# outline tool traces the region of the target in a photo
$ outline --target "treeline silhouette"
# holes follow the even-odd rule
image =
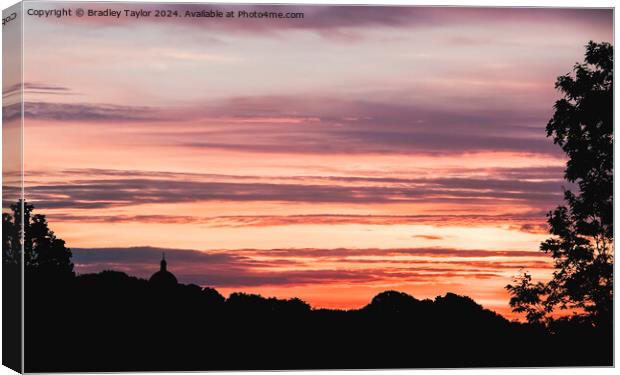
[[[49,228],[45,215],[32,213],[34,206],[21,200],[11,206],[13,214],[3,213],[3,364],[25,372],[166,371],[213,370],[395,368],[546,366],[613,366],[613,331],[609,325],[597,325],[585,315],[553,320],[548,324],[511,322],[491,311],[483,308],[468,297],[450,293],[434,299],[419,300],[402,292],[386,291],[378,294],[363,308],[352,310],[315,309],[298,298],[285,300],[235,292],[226,299],[215,289],[177,283],[163,258],[159,270],[148,281],[115,271],[75,275],[71,251]],[[24,369],[21,368],[20,344],[22,303],[21,285],[22,271],[24,279]]]
[[[484,309],[470,298],[449,293],[433,300],[419,300],[404,293],[388,291],[379,294],[364,308],[349,311],[314,309],[300,299],[277,299],[235,292],[226,299],[214,289],[182,284],[159,285],[115,271],[59,278],[27,270],[25,301],[25,370],[29,372],[203,370],[394,368],[521,366],[578,366],[613,365],[612,332],[600,331],[576,319],[558,321],[555,327],[512,322],[491,311]]]

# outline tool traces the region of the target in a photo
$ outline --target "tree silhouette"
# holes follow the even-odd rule
[[[595,43],[590,41],[586,47],[585,62],[576,64],[573,69],[574,75],[568,74],[558,77],[555,87],[565,95],[555,103],[555,113],[546,126],[547,135],[568,155],[564,178],[576,186],[578,191],[564,190],[565,205],[561,205],[547,214],[551,237],[541,244],[540,249],[553,257],[555,270],[549,283],[532,282],[531,275],[526,272],[515,280],[517,284],[506,286],[512,296],[510,304],[515,312],[525,312],[528,320],[532,322],[548,322],[550,313],[556,308],[580,311],[596,326],[608,326],[612,319],[613,277],[613,47],[608,43]]]
[[[19,225],[14,224],[21,222],[21,205],[20,208],[11,206],[13,214],[5,213],[2,214],[2,243],[3,255],[2,257],[4,265],[18,265],[20,261],[20,248],[21,250]]]
[[[57,278],[68,276],[74,276],[71,251],[65,245],[65,241],[56,237],[54,233],[49,228],[45,215],[38,214],[32,215],[34,206],[24,201],[20,201],[11,205],[12,215],[8,213],[3,213],[3,262],[7,264],[19,264],[22,247],[22,236],[23,240],[24,268],[27,272],[35,271],[42,275],[48,275]],[[23,231],[22,228],[22,210],[23,212]]]

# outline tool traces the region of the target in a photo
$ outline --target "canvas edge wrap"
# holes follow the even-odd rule
[[[22,206],[15,218],[23,228],[23,206],[24,202],[23,177],[23,21],[23,3],[21,2],[3,10],[3,59],[2,63],[3,85],[2,131],[3,135],[2,154],[3,158],[2,167],[2,213],[12,215],[11,204],[18,204]],[[24,372],[23,310],[24,306],[23,289],[23,251],[16,257],[17,263],[8,264],[5,258],[7,254],[5,247],[5,240],[3,237],[3,250],[2,295],[3,308],[2,335],[2,365],[20,373]]]

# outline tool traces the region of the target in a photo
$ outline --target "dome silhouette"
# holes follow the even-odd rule
[[[162,254],[162,259],[160,263],[160,270],[156,272],[150,277],[149,282],[153,285],[163,287],[168,287],[177,285],[178,282],[176,278],[171,272],[167,271],[167,263],[165,259],[165,254]]]

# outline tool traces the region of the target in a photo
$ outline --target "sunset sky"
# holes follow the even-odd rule
[[[235,290],[281,297],[300,297],[315,307],[358,308],[380,291],[393,288],[423,299],[450,292],[467,295],[483,305],[510,316],[505,285],[524,267],[543,278],[550,274],[549,259],[537,249],[546,237],[545,213],[562,201],[564,155],[544,134],[558,94],[554,88],[555,77],[569,72],[574,63],[582,60],[588,40],[613,42],[612,10],[512,9],[388,7],[263,6],[255,8],[306,13],[303,20],[153,18],[136,21],[129,18],[25,18],[25,197],[49,218],[52,230],[73,249],[77,273],[114,269],[146,278],[156,270],[164,247],[170,268],[181,282],[214,287],[225,295]],[[252,6],[168,5],[178,11],[207,9],[238,10]],[[125,5],[113,5],[114,9],[132,9]]]

